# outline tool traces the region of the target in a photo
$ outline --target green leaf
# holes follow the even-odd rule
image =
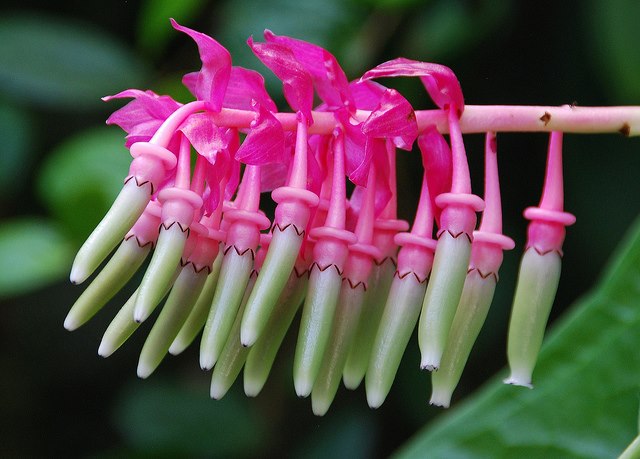
[[[141,47],[156,55],[160,53],[172,36],[177,36],[177,32],[170,26],[169,18],[173,18],[179,23],[185,25],[199,13],[206,4],[206,0],[181,0],[179,3],[174,0],[147,0],[142,4],[138,29],[138,38]]]
[[[26,185],[25,174],[31,159],[31,133],[32,125],[26,113],[22,110],[7,104],[0,103],[0,130],[3,134],[2,143],[2,154],[0,154],[0,193],[7,193],[14,189],[21,189]]]
[[[265,441],[265,425],[261,423],[262,419],[250,410],[251,401],[233,391],[220,401],[207,400],[204,395],[208,392],[206,388],[190,390],[178,388],[167,383],[146,382],[142,384],[136,383],[129,385],[116,403],[115,423],[129,446],[141,452],[184,457],[259,457],[261,443]]]
[[[637,409],[640,368],[640,254],[640,220],[626,242],[622,244],[599,285],[570,312],[553,330],[543,348],[534,376],[535,389],[531,390],[501,384],[500,377],[492,381],[479,393],[444,416],[420,433],[396,455],[401,458],[426,457],[441,458],[528,457],[599,458],[617,456],[637,434]]]
[[[583,28],[587,33],[586,39],[590,42],[593,52],[588,54],[593,60],[605,85],[605,89],[622,103],[628,103],[640,100],[640,88],[638,77],[640,73],[640,55],[637,48],[640,41],[640,29],[637,24],[640,16],[640,3],[636,0],[611,0],[607,2],[592,0],[586,6],[590,27]]]
[[[123,181],[127,174],[131,158],[124,144],[124,135],[120,130],[103,127],[82,132],[59,146],[48,156],[42,167],[41,174],[38,180],[38,190],[41,198],[55,217],[61,222],[78,242],[82,242],[106,213],[123,185]]]
[[[34,290],[64,277],[68,272],[73,255],[71,245],[62,232],[50,221],[36,218],[25,218],[6,221],[0,225],[0,297],[14,296]]]
[[[11,16],[4,16],[0,22],[0,93],[14,100],[27,101],[31,104],[75,111],[100,106],[100,97],[118,92],[129,87],[138,86],[144,79],[145,71],[139,60],[119,42],[110,36],[97,30],[94,25],[43,15],[22,14]]]

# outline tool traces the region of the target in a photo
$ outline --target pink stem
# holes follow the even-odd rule
[[[295,150],[292,168],[288,185],[295,188],[306,189],[307,187],[307,162],[308,140],[308,127],[306,122],[300,113],[298,117]]]
[[[467,194],[471,194],[471,189],[469,169],[461,131],[459,121],[455,110],[449,110],[448,115],[449,120],[450,140],[453,164],[452,167],[452,184],[451,193]]]
[[[190,189],[190,172],[191,150],[191,146],[186,136],[182,135],[181,137],[175,181],[175,187],[182,189]]]
[[[334,135],[334,142],[333,153],[334,157],[333,168],[333,176],[330,202],[327,217],[325,222],[325,226],[344,230],[345,224],[346,196],[346,190],[344,166],[344,135],[342,131],[337,129]]]
[[[195,168],[192,179],[191,186],[191,190],[201,196],[204,191],[205,182],[206,168],[208,163],[206,159],[201,155],[197,155],[196,163]]]
[[[388,184],[391,192],[391,196],[387,204],[381,213],[380,218],[387,219],[395,219],[397,216],[397,189],[396,166],[396,151],[395,147],[391,141],[387,140],[386,143],[386,147],[388,159],[388,172],[389,180]]]
[[[494,132],[541,132],[562,131],[568,133],[620,133],[631,136],[640,135],[640,106],[594,107],[552,106],[482,105],[465,105],[465,110],[459,122],[462,134]],[[224,108],[218,113],[209,113],[215,125],[236,128],[247,128],[255,118],[255,112],[247,110],[228,109]],[[449,133],[449,124],[447,111],[437,109],[415,111],[419,134],[423,132],[428,126],[435,125],[440,133],[445,134]],[[330,134],[337,124],[332,112],[312,112],[314,124],[308,129],[308,134]],[[298,116],[294,113],[275,113],[276,117],[285,130],[295,131],[299,123]],[[354,116],[357,121],[365,121],[372,112],[359,109]],[[170,131],[171,136],[186,116]],[[176,115],[178,111],[191,104],[187,104],[176,111],[172,116]],[[191,112],[205,108],[201,107]]]
[[[370,244],[373,238],[373,234],[375,207],[376,179],[376,173],[375,166],[372,164],[370,168],[364,200],[362,204],[356,225],[355,232],[358,242],[364,244]]]
[[[257,211],[259,206],[260,197],[261,173],[260,166],[256,165],[247,165],[243,177],[243,187],[242,200],[237,207],[250,211]]]
[[[563,211],[563,178],[562,155],[562,146],[563,134],[560,132],[552,132],[550,136],[545,178],[542,196],[539,207],[542,209],[558,211]]]
[[[434,216],[428,185],[426,171],[424,171],[420,196],[415,218],[411,231],[411,233],[419,236],[431,238],[433,234],[433,228]]]
[[[176,131],[185,120],[192,114],[205,109],[207,105],[202,101],[193,101],[182,106],[172,113],[163,123],[153,136],[149,143],[151,143],[167,147]]]
[[[484,194],[485,208],[483,212],[479,230],[485,232],[500,234],[502,233],[502,217],[501,202],[497,156],[496,134],[492,132],[487,132],[485,140],[485,187]]]

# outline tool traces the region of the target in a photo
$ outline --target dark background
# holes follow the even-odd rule
[[[177,358],[168,358],[146,382],[135,377],[137,357],[149,327],[148,322],[113,356],[105,360],[96,355],[102,333],[126,296],[122,294],[88,324],[72,334],[61,327],[66,313],[83,288],[65,282],[74,252],[105,211],[120,186],[128,161],[124,150],[118,154],[92,148],[104,137],[105,145],[121,145],[123,136],[116,127],[103,127],[104,120],[119,104],[103,104],[98,97],[132,87],[171,93],[185,102],[187,94],[179,85],[181,75],[200,66],[192,40],[171,30],[166,16],[213,36],[229,49],[236,64],[257,69],[268,78],[269,92],[286,111],[279,84],[249,51],[244,42],[252,33],[258,42],[263,28],[314,42],[334,53],[351,79],[387,59],[400,56],[445,64],[457,73],[468,104],[640,105],[639,5],[632,0],[568,2],[404,0],[243,1],[190,1],[180,2],[149,1],[61,2],[4,1],[0,13],[0,131],[4,144],[0,150],[0,406],[0,455],[13,456],[120,457],[124,456],[281,457],[385,457],[442,411],[429,406],[429,376],[418,370],[419,354],[414,336],[386,404],[376,411],[368,409],[362,387],[353,393],[341,388],[329,413],[321,419],[312,415],[309,400],[295,398],[291,377],[295,324],[263,393],[253,401],[245,397],[238,382],[222,402],[208,399],[209,376],[199,370],[196,345]],[[576,214],[578,223],[568,230],[562,279],[552,317],[556,318],[592,285],[613,248],[638,212],[639,141],[618,135],[566,136],[565,141],[566,209]],[[454,406],[505,366],[506,325],[526,228],[521,209],[538,202],[543,176],[547,136],[543,134],[501,134],[498,139],[504,210],[504,231],[518,243],[514,251],[506,255],[492,309],[454,398]],[[419,154],[400,152],[398,179],[401,217],[411,220],[420,189]],[[475,193],[482,194],[482,136],[466,136]],[[417,80],[392,82],[417,108],[430,107]],[[31,40],[54,37],[35,53]],[[105,69],[91,76],[92,62],[101,62]]]

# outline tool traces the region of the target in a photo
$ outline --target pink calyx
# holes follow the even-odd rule
[[[193,222],[190,228],[193,232],[190,236],[196,239],[193,250],[189,254],[186,264],[192,264],[194,271],[199,272],[205,269],[210,273],[214,262],[219,252],[220,242],[224,242],[226,238],[226,233],[220,229],[214,228],[215,224],[211,217],[203,217],[199,223]]]
[[[128,240],[134,237],[141,248],[149,243],[153,247],[157,241],[159,228],[160,224],[161,208],[160,204],[155,200],[149,202],[149,203],[142,214],[131,229],[125,236],[124,239]]]
[[[177,160],[174,154],[166,148],[161,146],[146,142],[137,142],[130,146],[130,152],[133,158],[125,183],[134,178],[138,186],[142,186],[148,182],[151,187],[151,195],[155,192],[164,179],[168,171],[172,170],[176,166]]]
[[[180,226],[183,232],[187,230],[191,225],[198,210],[202,207],[203,201],[201,197],[196,193],[192,191],[175,187],[170,187],[160,191],[158,198],[162,205],[162,224],[166,229],[176,223]]]
[[[541,254],[555,251],[562,256],[562,246],[566,232],[565,227],[575,224],[576,219],[574,215],[563,211],[564,200],[563,187],[562,156],[562,133],[554,131],[550,136],[545,179],[542,198],[538,207],[530,207],[524,210],[524,217],[531,221],[527,231],[528,235],[526,249],[533,248]]]

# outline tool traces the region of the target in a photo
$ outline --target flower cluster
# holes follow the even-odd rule
[[[318,46],[266,31],[262,44],[247,40],[254,54],[282,81],[284,95],[293,112],[281,114],[265,89],[260,73],[232,65],[228,51],[212,38],[171,21],[174,28],[189,35],[198,46],[203,67],[182,80],[197,100],[183,104],[150,91],[128,90],[104,99],[133,98],[106,121],[122,127],[133,159],[124,186],[108,213],[78,252],[71,271],[71,282],[80,284],[92,275],[119,243],[118,248],[70,310],[64,326],[73,331],[91,318],[125,285],[150,255],[148,266],[139,287],[119,311],[103,336],[98,354],[109,357],[167,297],[142,349],[137,371],[141,378],[149,377],[167,354],[180,354],[200,335],[200,366],[212,370],[211,397],[222,398],[244,367],[244,390],[253,397],[263,388],[281,343],[299,308],[303,308],[293,367],[294,391],[301,397],[311,396],[314,414],[326,413],[341,382],[353,390],[364,380],[369,406],[380,407],[390,389],[404,351],[417,323],[422,368],[432,371],[433,389],[431,403],[447,407],[490,306],[504,251],[514,248],[513,240],[503,235],[495,132],[486,128],[484,198],[473,195],[461,127],[465,106],[459,81],[448,67],[400,58],[381,64],[350,83],[334,56]],[[510,323],[508,357],[512,373],[507,382],[528,387],[559,278],[565,227],[575,219],[563,210],[561,132],[552,132],[543,195],[539,206],[527,209],[524,216],[531,221]],[[395,149],[411,150],[417,142],[424,167],[419,202],[412,225],[397,219]],[[419,77],[437,110],[417,112],[401,94],[372,80],[384,77]],[[260,208],[261,193],[268,192],[277,204],[272,221]],[[355,185],[348,197],[346,179]],[[313,108],[316,95],[322,103]]]

